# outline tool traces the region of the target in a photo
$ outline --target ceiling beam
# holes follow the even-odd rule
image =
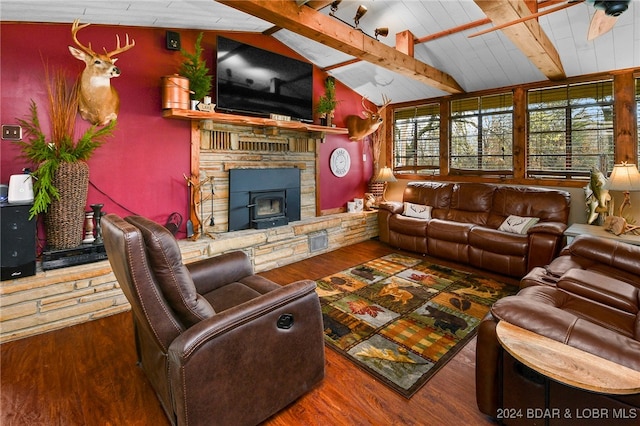
[[[502,31],[529,59],[547,78],[554,80],[566,78],[559,54],[541,27],[537,20],[531,19],[502,29]],[[500,25],[515,21],[532,14],[525,0],[511,1],[496,1],[474,0],[476,4],[480,7],[488,18],[496,25]]]
[[[277,26],[281,27],[373,64],[393,71],[449,93],[460,93],[464,92],[461,86],[449,75],[435,68],[378,41],[342,23],[307,6],[298,7],[294,0],[216,0],[218,2],[272,23]]]
[[[304,5],[312,8],[315,10],[319,10],[331,4],[334,0],[308,0]],[[278,26],[274,26],[262,32],[263,35],[272,35],[278,31],[283,28]],[[303,5],[299,6],[302,7]]]

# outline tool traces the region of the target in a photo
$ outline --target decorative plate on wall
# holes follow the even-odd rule
[[[330,168],[333,174],[337,177],[341,177],[345,176],[348,172],[350,168],[350,156],[348,151],[344,148],[336,148],[332,153],[330,157]]]

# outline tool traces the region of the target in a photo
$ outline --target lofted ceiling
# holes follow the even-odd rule
[[[301,6],[294,0],[273,0],[283,15],[276,18],[260,12],[261,19],[243,11],[242,3],[270,3],[262,0],[243,1],[239,0],[108,0],[1,0],[0,5],[0,21],[70,23],[78,17],[82,23],[186,29],[253,32],[267,32],[319,67],[325,69],[344,84],[380,105],[384,94],[396,103],[436,97],[456,92],[452,87],[459,87],[468,92],[557,78],[558,72],[568,77],[620,69],[640,67],[640,0],[632,0],[627,11],[620,15],[613,30],[591,41],[587,40],[589,25],[595,10],[590,2],[583,2],[517,26],[470,38],[471,34],[491,27],[515,13],[532,13],[504,9],[507,2],[521,6],[536,1],[432,0],[343,0],[333,15],[341,20],[329,16],[331,1],[312,0]],[[380,46],[370,37],[364,36],[366,47],[361,50],[370,62],[356,59],[353,46],[344,46],[363,32],[372,36],[377,27],[389,27],[389,37],[379,37]],[[412,63],[402,54],[395,54],[396,35],[407,30],[417,39],[430,39],[414,45]],[[359,21],[360,32],[341,22],[352,24],[357,8],[362,4],[369,10]],[[317,32],[316,22],[328,38],[321,43],[301,35]],[[541,12],[556,7],[567,1],[537,1]],[[410,75],[414,62],[425,67],[416,75]],[[486,23],[464,30],[460,27],[484,21]],[[343,32],[336,25],[344,27],[346,40],[334,34]],[[304,21],[303,16],[309,16],[308,24],[297,24]],[[440,81],[453,82],[442,87]],[[280,27],[273,28],[276,21]]]

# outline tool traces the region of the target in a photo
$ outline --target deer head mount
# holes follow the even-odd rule
[[[377,111],[370,110],[365,104],[366,97],[363,97],[361,102],[364,110],[365,118],[354,115],[350,115],[346,117],[346,123],[348,131],[348,136],[351,141],[356,141],[361,140],[365,137],[375,132],[383,122],[382,114],[391,101],[392,100],[383,95],[383,106],[378,107]]]
[[[91,24],[80,25],[77,19],[73,23],[71,30],[74,42],[80,49],[69,45],[69,50],[73,56],[85,63],[85,68],[80,76],[79,95],[79,111],[82,118],[95,125],[105,125],[116,119],[119,111],[119,97],[115,89],[110,85],[110,79],[120,75],[120,69],[114,65],[117,59],[112,56],[126,51],[135,46],[135,41],[126,35],[126,44],[121,47],[119,36],[116,34],[117,44],[116,49],[110,52],[105,49],[103,54],[93,52],[90,42],[87,47],[78,41],[77,34],[81,29],[85,28]]]

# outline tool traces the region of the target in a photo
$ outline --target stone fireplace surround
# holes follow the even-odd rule
[[[200,182],[202,182],[202,218],[204,234],[215,234],[228,231],[229,181],[229,173],[231,169],[295,168],[300,170],[300,220],[316,217],[316,147],[322,140],[310,137],[300,132],[278,132],[274,134],[256,133],[255,129],[236,126],[212,124],[201,126],[200,149]],[[210,198],[213,191],[213,200]]]

